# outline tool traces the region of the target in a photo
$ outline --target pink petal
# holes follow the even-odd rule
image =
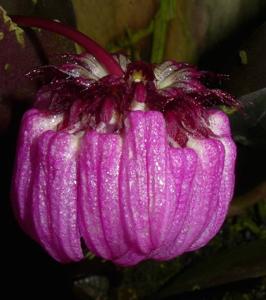
[[[155,259],[164,260],[172,257],[173,255],[171,251],[176,240],[183,226],[184,220],[187,215],[189,209],[190,203],[189,199],[190,195],[191,184],[194,177],[197,164],[197,157],[196,153],[192,150],[187,148],[174,148],[170,147],[169,154],[170,152],[171,162],[170,167],[173,177],[175,181],[176,190],[179,191],[174,199],[168,199],[176,202],[176,208],[173,212],[173,219],[169,221],[168,238],[163,245],[152,253],[151,257]],[[182,161],[182,165],[180,167],[180,160]]]
[[[47,130],[55,128],[60,120],[61,116],[55,117],[48,117],[41,113],[35,109],[30,109],[23,117],[18,140],[17,152],[12,188],[12,195],[13,207],[18,221],[24,230],[33,238],[35,238],[34,227],[33,229],[31,216],[32,210],[32,199],[31,195],[32,185],[32,167],[35,157],[32,145],[35,144],[38,137]]]
[[[124,197],[120,193],[120,184],[125,185],[125,179],[121,178],[122,174],[122,140],[119,135],[111,134],[102,134],[94,132],[88,132],[84,137],[80,154],[79,163],[80,180],[79,197],[79,220],[81,233],[89,250],[106,259],[110,259],[121,265],[127,265],[134,264],[143,259],[145,256],[136,253],[129,240],[128,234],[123,222],[123,207],[125,201]]]
[[[189,195],[187,199],[189,208],[188,212],[185,217],[181,230],[176,239],[169,253],[168,259],[172,258],[183,253],[184,252],[189,251],[189,248],[193,242],[197,239],[207,221],[211,201],[213,201],[213,186],[221,169],[220,164],[221,146],[219,142],[208,139],[201,140],[195,140],[188,146],[193,149],[197,155],[198,159],[197,158],[196,172],[190,187]]]
[[[137,111],[129,114],[126,124],[123,147],[123,155],[121,161],[120,186],[121,204],[123,225],[130,248],[140,254],[147,255],[153,247],[150,234],[149,200],[147,182],[148,178],[147,169],[147,150],[146,141],[148,133],[148,130],[145,117],[143,112]]]
[[[112,259],[117,250],[117,255],[126,251],[121,234],[121,227],[119,215],[118,190],[118,168],[121,152],[120,139],[118,135],[106,135],[97,133],[93,131],[87,133],[83,139],[79,159],[79,192],[78,196],[79,216],[79,224],[81,233],[89,250],[106,259]]]
[[[80,260],[83,256],[80,243],[80,236],[77,224],[77,203],[76,205],[77,193],[76,162],[76,155],[78,144],[76,137],[63,132],[61,133],[51,131],[47,131],[39,137],[36,146],[35,159],[33,163],[33,188],[32,192],[33,206],[33,220],[35,227],[36,233],[40,242],[50,255],[60,262],[66,262]]]
[[[226,115],[219,111],[213,111],[210,115],[210,126],[213,132],[219,137],[219,141],[222,143],[225,150],[225,157],[222,178],[219,190],[217,195],[218,199],[217,206],[212,215],[204,231],[197,241],[193,245],[193,249],[196,249],[205,245],[210,239],[214,237],[219,230],[223,223],[227,213],[229,204],[232,198],[233,194],[235,176],[234,175],[235,164],[236,154],[236,147],[231,137],[230,126],[229,121]]]
[[[159,247],[169,239],[169,228],[172,223],[175,210],[176,212],[177,203],[176,199],[180,189],[180,181],[178,185],[175,184],[175,178],[172,176],[170,164],[171,164],[171,159],[169,151],[170,148],[168,143],[164,119],[162,114],[157,112],[149,112],[145,114],[146,122],[146,129],[149,134],[146,136],[147,141],[146,145],[147,151],[147,166],[149,207],[150,227],[151,236],[154,250]],[[180,169],[181,160],[176,161],[176,167]]]

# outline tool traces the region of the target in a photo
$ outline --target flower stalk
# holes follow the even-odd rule
[[[99,45],[94,41],[82,33],[66,25],[59,22],[33,17],[15,16],[11,16],[12,20],[20,26],[35,27],[43,29],[59,34],[68,38],[77,43],[84,48],[87,52],[92,54],[106,69],[110,73],[121,77],[123,73],[119,65],[108,52],[107,52]]]

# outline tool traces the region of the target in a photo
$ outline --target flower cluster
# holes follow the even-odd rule
[[[47,250],[50,255],[60,262],[76,261],[83,258],[82,240],[90,252],[121,265],[133,265],[145,259],[167,260],[181,254],[204,246],[218,231],[224,221],[233,192],[234,180],[235,145],[231,137],[229,122],[225,114],[213,107],[219,104],[236,105],[235,99],[220,90],[208,88],[205,83],[209,73],[199,71],[187,64],[168,61],[160,65],[152,65],[142,62],[131,62],[123,55],[114,56],[123,71],[123,76],[112,75],[90,54],[77,55],[68,55],[64,65],[43,67],[33,71],[34,76],[39,75],[50,80],[38,92],[35,107],[25,114],[20,131],[13,185],[13,203],[17,218],[24,230]]]
[[[37,93],[35,107],[24,114],[19,136],[12,190],[13,207],[17,218],[23,230],[44,247],[49,254],[58,261],[64,263],[82,259],[86,250],[123,266],[133,265],[145,259],[167,260],[188,251],[192,251],[205,245],[218,231],[224,221],[233,192],[236,149],[231,136],[229,121],[225,114],[217,109],[218,105],[238,106],[237,101],[226,92],[208,87],[208,82],[220,77],[208,72],[201,72],[191,65],[170,61],[157,65],[140,62],[131,62],[123,55],[111,55],[89,38],[69,27],[57,22],[31,17],[14,16],[12,20],[23,26],[35,26],[61,34],[84,46],[88,53],[80,55],[66,55],[64,64],[57,66],[47,66],[36,69],[30,74],[35,78],[39,76],[47,81]]]

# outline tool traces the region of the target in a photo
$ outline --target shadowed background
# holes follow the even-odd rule
[[[55,262],[36,244],[20,231],[12,214],[9,196],[17,133],[22,114],[32,104],[37,85],[23,75],[39,65],[59,62],[58,54],[81,51],[78,46],[56,35],[43,31],[29,29],[22,31],[8,22],[4,11],[0,10],[0,145],[1,204],[2,268],[2,293],[7,292],[8,298],[22,297],[41,299],[56,297],[64,299],[174,299],[250,299],[266,299],[266,293],[266,181],[265,171],[266,123],[266,25],[265,20],[266,2],[262,0],[193,0],[189,1],[181,0],[96,0],[34,0],[0,0],[0,4],[8,14],[32,15],[59,20],[77,28],[111,51],[122,51],[134,58],[158,62],[164,59],[173,59],[198,64],[199,68],[230,74],[230,80],[224,83],[223,87],[238,97],[243,104],[245,112],[230,114],[234,136],[238,144],[237,181],[236,195],[233,201],[228,219],[221,232],[208,246],[194,254],[188,254],[169,262],[145,262],[136,267],[123,269],[97,259],[88,258],[85,262],[63,266]]]

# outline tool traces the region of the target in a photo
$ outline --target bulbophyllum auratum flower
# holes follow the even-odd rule
[[[12,191],[14,209],[18,220],[24,231],[43,246],[50,255],[60,262],[78,261],[83,258],[82,239],[89,251],[103,258],[125,266],[136,264],[144,259],[168,260],[188,251],[199,249],[216,235],[224,221],[233,192],[236,149],[232,139],[227,116],[216,108],[218,104],[237,105],[236,101],[228,94],[220,90],[208,88],[205,81],[214,74],[199,71],[189,64],[167,61],[159,65],[153,65],[142,62],[131,62],[123,55],[109,55],[88,39],[86,48],[93,54],[66,55],[64,65],[42,67],[32,72],[50,80],[38,92],[34,108],[25,113],[23,118],[19,136]],[[19,24],[37,26],[50,29],[47,23],[25,18],[14,18]],[[55,29],[57,25],[48,22]]]

